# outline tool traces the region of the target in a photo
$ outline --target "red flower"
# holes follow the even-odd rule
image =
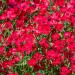
[[[56,41],[51,44],[53,44],[52,48],[54,48],[58,51],[57,52],[63,49],[65,45],[65,40],[56,40]]]
[[[64,66],[62,68],[61,66],[60,75],[69,75],[71,71],[69,71],[71,70],[67,68],[69,67]]]
[[[3,36],[1,34],[0,37],[0,41],[2,41]]]
[[[16,73],[9,73],[6,75],[19,75]]]
[[[71,64],[71,68],[72,72],[75,72],[75,64]]]
[[[46,53],[46,57],[49,61],[49,59],[53,59],[54,61],[55,58],[60,56],[60,54],[55,52],[54,50],[50,50]]]
[[[73,57],[71,57],[70,60],[71,64],[75,64],[75,58]]]
[[[37,61],[41,61],[43,58],[42,54],[41,54],[37,52],[33,55],[33,59],[35,59]]]
[[[13,1],[9,0],[6,2],[11,4],[12,3],[16,3],[16,0],[11,0]]]
[[[34,3],[38,4],[42,1],[40,0],[32,0],[34,1]]]
[[[4,27],[7,29],[12,29],[12,25],[10,21],[8,21],[4,23]]]
[[[56,0],[56,4],[59,6],[63,6],[65,4],[65,0],[61,0],[60,2],[60,0]]]
[[[52,33],[52,40],[55,40],[53,41],[58,40],[60,39],[60,35],[58,33],[54,33],[53,35]]]
[[[0,15],[0,20],[5,20],[7,16],[6,17],[6,13],[2,13],[4,14]]]
[[[29,71],[28,73],[24,74],[25,75],[30,75]]]
[[[3,68],[5,69],[13,66],[15,62],[13,59],[8,61],[7,60],[2,63]]]
[[[20,73],[13,73],[12,70],[16,71],[18,70],[22,72],[23,72],[24,68],[24,66],[23,64],[23,68],[19,69],[20,65],[16,65],[20,62],[22,63],[22,62],[26,61],[29,66],[29,67],[25,67],[25,75],[33,75],[31,74],[43,75],[41,70],[44,70],[45,74],[46,69],[48,70],[52,68],[54,73],[56,72],[54,66],[59,66],[60,70],[60,75],[69,75],[73,74],[70,72],[75,72],[75,0],[37,0],[0,0],[0,38],[0,68],[1,66],[0,72],[2,72],[2,74],[9,75],[17,75]],[[64,24],[65,20],[67,22],[69,23],[69,27],[67,29],[67,24],[66,22],[66,27]],[[67,67],[69,63],[71,64],[70,68]],[[29,68],[30,67],[34,69],[33,70],[32,72]],[[27,55],[28,57],[24,59],[22,58],[26,57]],[[31,55],[30,59],[27,58]],[[40,40],[37,39],[38,36]],[[63,65],[67,65],[67,66],[63,66]],[[10,32],[10,36],[9,34]],[[47,36],[44,36],[45,35]]]
[[[0,47],[0,55],[1,55],[5,52],[4,47]]]
[[[75,17],[73,16],[71,16],[71,21],[73,26],[75,26]]]
[[[26,12],[29,8],[29,6],[30,2],[28,1],[26,2],[24,2],[20,4],[20,8],[21,12],[22,10]]]
[[[63,24],[56,24],[55,27],[58,31],[62,31],[64,27]]]
[[[3,68],[6,68],[4,69],[8,68],[8,61],[4,61],[2,64]]]
[[[74,5],[75,5],[75,0],[70,0],[70,3]]]
[[[21,60],[19,56],[15,56],[13,60],[15,61],[15,63],[20,61]]]
[[[48,41],[47,43],[47,39],[43,38],[39,41],[39,42],[42,47],[44,48],[48,48],[49,46]]]
[[[75,52],[75,43],[73,43],[68,46],[68,47],[71,52]]]
[[[36,65],[37,62],[38,61],[32,58],[28,61],[28,65],[34,67],[32,66]]]
[[[43,75],[40,73],[40,72],[36,74],[38,75]]]
[[[8,11],[7,9],[5,13],[7,14],[7,18],[9,18],[11,20],[15,19],[17,15],[16,14],[14,9],[8,9]]]
[[[58,58],[54,60],[52,64],[55,66],[61,64],[62,61],[61,58]]]
[[[49,26],[47,18],[43,16],[37,15],[39,16],[34,17],[34,22],[39,23],[37,24],[36,25],[34,32],[38,34],[49,34],[50,32],[50,26]],[[43,20],[42,21],[42,19],[43,19]]]
[[[65,32],[64,34],[64,38],[69,38],[71,36],[71,32]]]

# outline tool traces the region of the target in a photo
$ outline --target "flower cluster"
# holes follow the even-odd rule
[[[0,0],[0,75],[75,75],[75,0]]]

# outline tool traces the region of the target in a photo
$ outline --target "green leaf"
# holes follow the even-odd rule
[[[0,75],[4,75],[6,74],[0,73]]]
[[[7,29],[6,31],[5,29],[4,36],[5,37],[9,37],[11,33],[9,29]]]
[[[6,2],[8,0],[2,0],[2,2]]]
[[[60,11],[60,7],[58,5],[57,10]]]
[[[12,20],[11,22],[13,26],[14,31],[16,28],[16,20]]]

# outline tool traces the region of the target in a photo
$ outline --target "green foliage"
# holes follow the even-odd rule
[[[19,62],[15,64],[17,66],[12,69],[15,73],[17,71],[19,75],[22,75],[28,72],[31,72],[32,74],[33,68],[34,67],[29,67],[29,65],[27,65],[27,62],[30,58],[30,56],[26,56],[28,55],[24,56],[24,58]]]
[[[5,29],[4,36],[5,37],[9,37],[11,33],[9,29],[7,29],[6,31]]]
[[[11,22],[14,30],[16,29],[16,20],[12,20]]]

